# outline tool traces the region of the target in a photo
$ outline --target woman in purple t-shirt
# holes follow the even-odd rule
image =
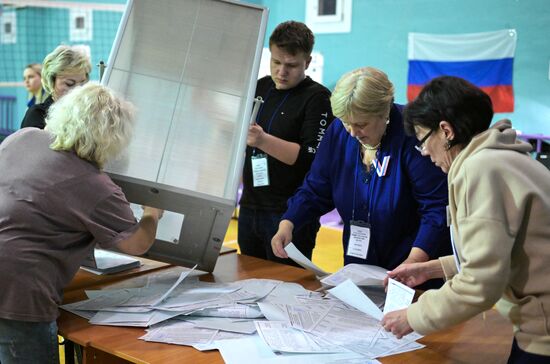
[[[22,129],[5,139],[0,146],[0,262],[0,276],[4,277],[0,282],[0,363],[25,362],[58,363],[57,332],[56,319],[63,289],[75,275],[81,264],[97,245],[106,248],[116,248],[125,253],[137,255],[145,253],[153,243],[161,210],[145,207],[142,219],[137,223],[123,193],[102,170],[105,163],[115,157],[129,142],[132,126],[132,106],[115,96],[111,90],[98,84],[89,83],[70,92],[51,107],[44,130],[33,128]]]

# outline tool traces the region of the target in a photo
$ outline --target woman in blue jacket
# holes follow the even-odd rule
[[[377,265],[391,270],[403,263],[426,261],[451,252],[449,233],[446,222],[447,186],[445,175],[418,151],[416,138],[405,135],[402,118],[402,106],[393,103],[394,89],[386,74],[374,68],[364,67],[345,74],[338,82],[331,98],[333,113],[338,119],[332,123],[321,143],[311,169],[303,184],[288,201],[288,208],[272,241],[272,247],[275,254],[283,259],[287,257],[284,247],[292,240],[292,231],[313,218],[317,218],[336,207],[344,223],[343,239],[344,255],[344,264],[356,263]]]

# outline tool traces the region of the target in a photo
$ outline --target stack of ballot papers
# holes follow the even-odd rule
[[[326,286],[335,286],[343,282],[348,279],[352,280],[356,285],[363,286],[382,286],[384,280],[387,275],[387,270],[378,266],[362,264],[349,264],[345,266],[338,271],[332,274],[327,273],[317,266],[300,252],[292,242],[285,246],[285,250],[289,258],[304,268],[313,272],[317,277],[321,278],[321,283]]]
[[[380,323],[384,313],[407,307],[414,297],[414,290],[390,279],[384,311],[371,301],[350,278],[325,293],[310,291],[297,284],[267,279],[250,279],[227,283],[202,282],[192,270],[181,268],[175,272],[160,272],[146,276],[148,280],[136,282],[136,286],[87,291],[87,300],[61,306],[61,308],[86,318],[90,323],[99,325],[132,326],[147,328],[141,340],[191,346],[199,350],[219,350],[226,363],[352,363],[377,363],[376,358],[423,348],[416,340],[422,336],[412,333],[399,340],[384,330]]]
[[[387,275],[387,269],[378,266],[362,264],[348,264],[336,272],[321,279],[321,283],[327,286],[336,286],[348,279],[359,286],[382,286],[383,282]]]
[[[141,263],[139,260],[133,257],[120,253],[113,252],[101,249],[94,249],[94,254],[89,257],[82,266],[81,268],[92,273],[101,275],[104,274],[112,274],[131,269],[140,267]]]

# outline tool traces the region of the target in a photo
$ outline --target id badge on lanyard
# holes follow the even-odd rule
[[[267,155],[263,153],[255,155],[251,156],[252,171],[253,183],[253,187],[269,186],[269,179],[268,162]]]
[[[370,223],[364,221],[358,220],[351,220],[350,223],[350,235],[348,243],[347,255],[363,259],[366,259],[368,252],[370,241]]]

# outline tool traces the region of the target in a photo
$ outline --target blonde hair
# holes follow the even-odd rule
[[[117,156],[129,144],[133,125],[133,106],[115,95],[112,90],[96,83],[87,83],[86,85],[77,87],[51,106],[47,117],[45,130],[49,131],[54,136],[54,140],[50,146],[51,149],[69,151],[74,150],[79,157],[95,164],[102,169],[106,162]]]
[[[35,98],[34,103],[35,104],[39,104],[43,102],[44,102],[49,95],[45,90],[42,84],[42,80],[41,79],[40,87],[36,92],[37,93],[29,92],[29,99]],[[41,78],[42,68],[42,64],[36,63],[32,63],[27,65],[24,69],[24,71],[28,69],[32,70],[34,72]]]
[[[334,116],[343,119],[349,119],[352,114],[387,117],[394,99],[394,87],[385,73],[375,68],[369,67],[363,67],[344,74],[338,81],[330,99]]]
[[[56,77],[60,74],[64,73],[71,74],[84,73],[89,81],[89,75],[91,71],[91,63],[88,56],[82,47],[74,46],[61,45],[46,56],[43,62],[41,78],[42,84],[47,93],[53,95]]]
[[[23,70],[30,69],[36,73],[40,76],[41,76],[42,70],[42,65],[38,63],[30,63],[32,64],[28,64]]]

